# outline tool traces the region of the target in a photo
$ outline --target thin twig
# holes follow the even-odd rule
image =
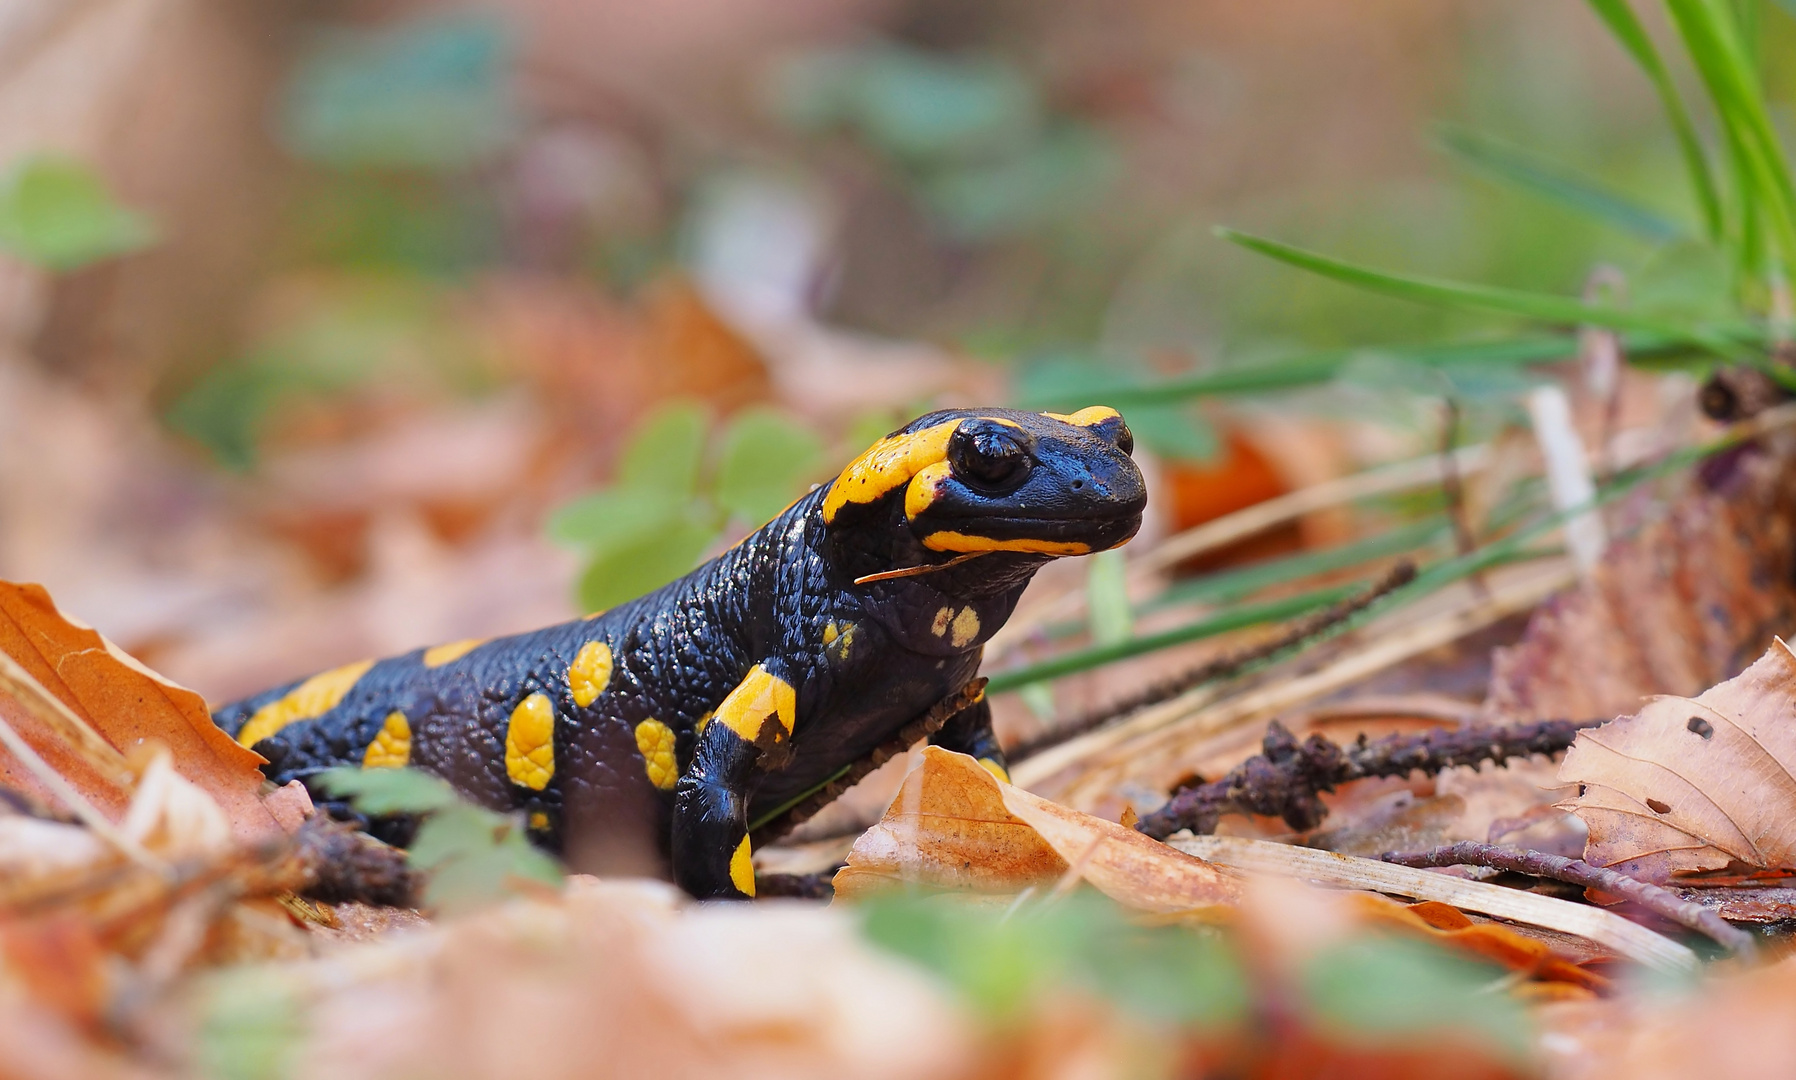
[[[891,759],[908,752],[913,746],[932,735],[957,714],[982,699],[987,680],[981,677],[973,679],[823,784],[800,798],[751,830],[751,843],[756,849],[776,840],[812,817],[850,788]]]
[[[1338,888],[1361,889],[1437,901],[1465,910],[1581,936],[1632,960],[1666,971],[1691,972],[1698,968],[1698,959],[1688,947],[1602,908],[1495,885],[1338,853],[1240,837],[1201,836],[1169,840],[1169,846],[1217,864],[1253,872],[1294,877]]]
[[[1276,720],[1269,725],[1261,753],[1237,766],[1221,779],[1177,792],[1164,806],[1139,820],[1137,830],[1161,840],[1184,828],[1200,834],[1212,833],[1223,813],[1248,813],[1282,817],[1295,831],[1317,828],[1328,812],[1318,795],[1348,781],[1371,777],[1405,777],[1415,770],[1432,776],[1448,768],[1536,755],[1552,755],[1568,749],[1579,730],[1605,722],[1600,720],[1549,720],[1512,726],[1444,729],[1417,735],[1395,735],[1369,743],[1364,737],[1345,748],[1315,733],[1301,743]]]
[[[1355,616],[1388,594],[1414,580],[1417,567],[1404,559],[1364,591],[1290,624],[1284,632],[1265,642],[1212,659],[1178,675],[1151,684],[1146,689],[1067,722],[1007,750],[1007,757],[1014,763],[1078,737],[1124,715],[1172,699],[1198,685],[1229,677],[1256,663],[1270,659]]]
[[[1757,941],[1751,934],[1733,926],[1703,906],[1684,900],[1670,891],[1607,868],[1596,867],[1579,860],[1532,850],[1523,851],[1467,841],[1418,852],[1388,852],[1380,856],[1384,861],[1413,868],[1435,868],[1462,865],[1485,867],[1573,884],[1620,896],[1672,921],[1710,937],[1736,955],[1750,959],[1757,955]]]

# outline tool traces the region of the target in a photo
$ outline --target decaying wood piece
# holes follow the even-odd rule
[[[1581,734],[1560,767],[1560,780],[1580,784],[1578,796],[1562,805],[1578,814],[1589,827],[1585,861],[1661,883],[1677,872],[1719,869],[1733,862],[1761,868],[1796,868],[1796,655],[1779,639],[1760,659],[1740,675],[1691,698],[1668,696],[1653,700],[1637,713]]]

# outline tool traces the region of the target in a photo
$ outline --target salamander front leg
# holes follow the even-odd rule
[[[791,684],[758,664],[720,705],[700,737],[693,761],[676,785],[671,851],[675,881],[695,898],[753,898],[755,887],[748,832],[747,811],[752,782],[763,772],[784,766],[795,721],[795,694]]]
[[[932,745],[971,756],[1001,781],[1009,782],[1006,759],[993,730],[990,706],[982,696],[979,700],[954,715],[929,740]]]

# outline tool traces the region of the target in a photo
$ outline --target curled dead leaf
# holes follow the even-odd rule
[[[836,896],[853,900],[894,886],[909,885],[1009,894],[1069,877],[1082,879],[1125,906],[1152,912],[1188,911],[1236,903],[1241,884],[1235,875],[1115,823],[1055,804],[995,778],[970,757],[928,746],[880,823],[861,836],[835,880]]]
[[[1693,698],[1665,696],[1652,700],[1639,713],[1581,733],[1559,769],[1560,781],[1580,784],[1578,795],[1562,805],[1578,814],[1589,828],[1584,860],[1651,881],[1663,881],[1678,872],[1718,869],[1734,861],[1761,868],[1796,868],[1796,723],[1796,655],[1778,639],[1749,669]]]
[[[107,766],[106,746],[127,757],[139,747],[158,743],[172,755],[172,769],[209,796],[223,812],[232,835],[244,841],[282,835],[279,824],[260,800],[262,758],[239,745],[214,724],[201,696],[157,675],[90,628],[62,613],[41,586],[0,582],[0,648],[35,685],[54,699],[50,710],[29,708],[9,693],[0,693],[0,715],[52,769],[101,810],[120,816],[130,799],[130,780]],[[0,785],[47,798],[49,791],[12,754],[0,752]],[[46,715],[65,711],[85,725],[86,733],[45,722]],[[88,733],[99,737],[99,745],[84,745]]]

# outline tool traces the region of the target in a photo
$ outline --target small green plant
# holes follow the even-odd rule
[[[1529,1021],[1514,998],[1491,991],[1505,979],[1503,971],[1426,941],[1371,933],[1348,937],[1306,958],[1285,988],[1274,984],[1267,966],[1245,964],[1230,934],[1214,930],[1137,924],[1115,903],[1095,893],[1081,892],[1056,900],[1017,903],[1007,913],[968,904],[959,897],[896,892],[876,898],[860,907],[867,939],[922,966],[956,989],[988,1023],[1001,1026],[1025,1016],[1044,998],[1070,987],[1111,1003],[1133,1018],[1211,1035],[1253,1035],[1250,1020],[1261,1001],[1292,1002],[1307,1026],[1335,1038],[1362,1044],[1404,1044],[1439,1033],[1468,1038],[1514,1061],[1526,1057]]]
[[[1096,894],[1078,893],[1058,901],[1025,903],[1006,915],[962,902],[958,897],[894,893],[876,898],[861,906],[863,932],[874,944],[916,962],[954,987],[989,1021],[1000,1023],[1022,1016],[1043,996],[1059,986],[1077,986],[1151,1019],[1206,1029],[1228,1028],[1245,1020],[1252,1001],[1246,973],[1232,946],[1220,936],[1174,927],[1152,927],[1132,925],[1114,903]]]
[[[83,163],[64,158],[46,155],[30,157],[16,164],[0,182],[0,250],[38,267],[64,273],[98,261],[140,250],[156,240],[156,230],[147,217],[115,201],[100,178]]]
[[[372,815],[411,814],[424,818],[408,853],[412,865],[430,876],[424,897],[429,907],[445,911],[463,910],[496,900],[510,893],[513,878],[560,886],[563,874],[555,861],[529,843],[520,820],[465,802],[446,781],[413,769],[362,769],[345,767],[328,771],[321,780],[330,793],[350,797],[357,810]]]
[[[757,407],[742,410],[714,434],[706,408],[693,402],[677,402],[661,407],[640,425],[622,455],[614,483],[562,506],[549,520],[549,537],[586,553],[587,562],[578,584],[578,603],[586,610],[601,610],[640,596],[688,572],[732,523],[754,526],[771,519],[802,492],[823,458],[823,441],[792,417],[776,410]]]

